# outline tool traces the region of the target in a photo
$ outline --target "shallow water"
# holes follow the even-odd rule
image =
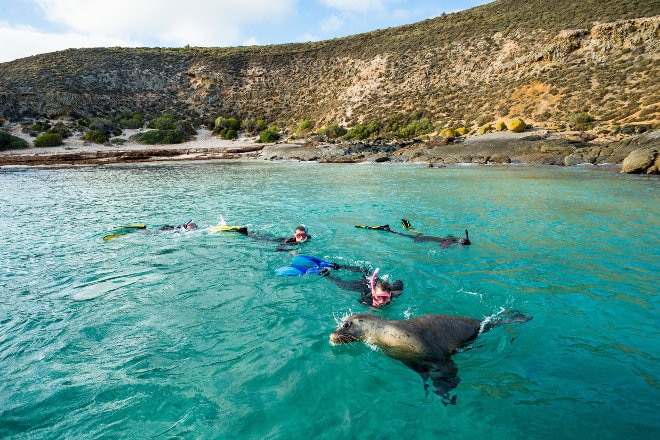
[[[660,209],[660,179],[578,168],[492,167],[431,168],[408,165],[341,165],[294,163],[222,162],[67,168],[0,168],[0,372],[0,438],[417,438],[573,438],[586,439],[651,438],[660,432],[658,296]],[[357,302],[357,293],[343,291],[320,276],[277,277],[273,270],[291,263],[292,253],[275,251],[275,244],[234,233],[209,233],[221,219],[267,236],[286,237],[298,223],[306,223],[314,239],[296,251],[339,263],[364,265],[405,283],[404,293],[390,307],[374,312],[395,320],[433,312],[481,318],[512,308],[534,316],[529,323],[497,328],[481,336],[471,349],[454,355],[462,381],[453,392],[458,404],[445,406],[414,371],[363,344],[331,347],[327,337],[344,315],[370,310]],[[353,225],[389,225],[399,231],[401,217],[428,235],[459,235],[468,227],[473,246],[443,248],[381,231],[357,229]],[[135,232],[104,242],[113,225],[146,223],[150,231],[164,223],[181,224],[192,217],[201,228],[191,232]]]

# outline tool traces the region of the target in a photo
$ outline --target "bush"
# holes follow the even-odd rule
[[[236,130],[230,129],[225,129],[220,132],[220,137],[224,139],[231,140],[238,139],[238,133]]]
[[[271,143],[275,142],[280,139],[279,138],[278,128],[273,126],[268,128],[260,133],[259,142],[262,143]]]
[[[109,141],[109,135],[103,132],[94,129],[90,129],[84,134],[83,139],[99,144],[103,144]]]
[[[228,118],[218,117],[215,121],[213,132],[213,134],[218,135],[224,139],[238,139],[238,131],[241,125],[239,121],[235,118]]]
[[[350,140],[362,140],[367,139],[378,134],[380,130],[380,125],[377,121],[373,121],[367,125],[358,125],[350,129],[344,136],[345,139]]]
[[[321,136],[325,136],[330,139],[335,139],[344,136],[348,132],[346,128],[340,126],[335,124],[331,124],[331,125],[318,131]]]
[[[92,131],[97,131],[102,133],[106,135],[108,139],[111,134],[117,136],[121,134],[121,129],[112,121],[106,119],[100,118],[94,118],[89,124],[88,128]]]
[[[241,128],[250,135],[254,135],[260,133],[268,128],[267,123],[261,119],[257,120],[253,119],[246,119],[248,120],[243,120],[241,124]]]
[[[431,122],[428,118],[423,118],[418,120],[414,120],[405,127],[402,128],[396,133],[398,137],[405,138],[411,138],[419,135],[428,133],[433,130],[433,126]]]
[[[593,124],[591,123],[595,120],[586,112],[582,112],[572,115],[569,119],[569,127],[571,130],[582,131],[587,131],[593,128]]]
[[[308,120],[302,120],[298,125],[296,132],[296,136],[303,136],[307,134],[314,126],[315,125],[314,121]]]
[[[139,143],[152,145],[155,144],[176,144],[188,141],[191,137],[191,135],[181,130],[164,130],[154,129],[142,133],[138,133],[130,137],[134,140]]]
[[[69,137],[72,135],[71,130],[60,121],[61,122],[58,122],[46,131],[46,133],[57,134],[58,134],[64,139]]]
[[[60,134],[56,133],[45,133],[36,137],[33,143],[35,147],[49,147],[58,146],[63,144],[63,138]]]
[[[116,121],[120,128],[131,129],[140,129],[143,125],[143,119],[141,115],[137,113],[133,112],[129,110],[124,110],[117,116]]]
[[[9,133],[0,130],[0,151],[11,149],[17,149],[28,148],[29,144],[25,140],[15,136],[9,134]]]

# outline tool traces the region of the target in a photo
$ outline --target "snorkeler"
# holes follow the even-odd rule
[[[193,221],[192,219],[187,222],[176,226],[172,225],[164,225],[156,229],[156,230],[161,231],[167,231],[171,230],[182,231],[195,229],[197,226]]]
[[[373,273],[370,278],[364,277],[359,280],[344,280],[334,275],[328,270],[323,270],[322,274],[328,279],[344,290],[352,290],[362,294],[358,300],[362,304],[374,307],[378,307],[390,304],[392,298],[401,294],[403,289],[403,281],[397,280],[392,283],[382,280],[377,280],[376,276],[379,270],[378,267]],[[355,266],[350,266],[346,267],[338,266],[339,269],[344,268],[355,271]],[[357,269],[365,275],[369,272],[364,268]]]
[[[277,250],[286,250],[286,246],[298,245],[304,242],[311,240],[311,236],[308,234],[307,229],[305,225],[300,225],[294,230],[294,235],[283,240],[278,247]]]
[[[453,244],[471,245],[467,228],[465,231],[465,237],[457,237],[453,236],[441,237],[437,237],[425,235],[418,231],[414,234],[405,233],[392,230],[388,224],[380,226],[368,226],[356,225],[355,228],[373,229],[386,231],[398,235],[410,238],[417,242],[439,242],[441,247],[447,247]],[[413,230],[410,225],[409,221],[405,219],[402,219],[402,224],[405,229]]]

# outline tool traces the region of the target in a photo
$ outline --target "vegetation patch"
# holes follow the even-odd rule
[[[277,127],[273,126],[261,132],[258,141],[260,143],[272,143],[278,141],[280,136]]]
[[[29,144],[25,140],[15,136],[11,135],[4,131],[0,131],[0,151],[3,151],[13,149],[21,149],[28,148]]]
[[[94,129],[90,129],[84,134],[83,139],[99,144],[105,144],[110,139],[109,135],[101,131]]]
[[[56,146],[63,145],[63,137],[58,133],[45,133],[36,137],[33,143],[35,147],[52,147]]]
[[[154,129],[141,133],[137,133],[129,138],[132,139],[139,143],[151,145],[158,144],[179,144],[188,141],[193,136],[181,130],[168,130]]]

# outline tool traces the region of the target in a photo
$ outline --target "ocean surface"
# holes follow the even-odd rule
[[[94,167],[0,168],[0,439],[332,439],[336,438],[393,439],[648,439],[660,436],[660,238],[660,178],[624,175],[592,168],[502,166],[438,168],[405,164],[351,165],[249,162],[197,162]],[[530,322],[495,328],[454,356],[461,382],[452,392],[457,404],[448,406],[413,370],[364,343],[332,346],[327,339],[343,317],[363,311],[398,320],[435,312],[484,319],[512,308],[534,317]],[[388,306],[374,311],[358,302],[358,293],[341,289],[320,275],[276,276],[274,270],[289,264],[296,253],[344,264],[359,265],[404,282],[404,292]],[[402,233],[402,217],[428,236],[462,235],[467,227],[473,245],[442,247],[377,230],[359,229],[354,225],[384,225]],[[307,225],[313,240],[289,251],[275,251],[278,243],[229,232],[212,233],[210,227],[221,224],[246,225],[253,234],[273,238],[290,236],[298,223]],[[200,227],[190,232],[155,231],[160,225],[184,223],[192,218]],[[104,236],[118,231],[114,226],[140,223],[148,227],[105,241]],[[338,270],[348,280],[357,274]]]

